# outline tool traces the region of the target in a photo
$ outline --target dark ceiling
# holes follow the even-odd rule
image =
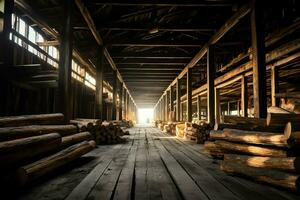
[[[209,39],[238,9],[247,0],[192,0],[188,1],[172,0],[162,0],[158,1],[150,0],[83,0],[84,4],[91,15],[99,33],[103,39],[104,44],[114,61],[126,84],[133,98],[139,107],[153,107],[164,91],[199,50]],[[250,38],[249,23],[246,18],[238,24],[234,33],[230,32],[216,46],[217,64],[225,63],[238,54],[248,50]],[[95,63],[98,51],[98,46],[86,23],[77,8],[74,14],[74,44],[83,57]],[[27,0],[37,13],[44,18],[47,23],[59,31],[61,26],[62,8],[60,0]],[[205,76],[205,59],[202,59],[194,70],[193,87],[197,86]],[[109,66],[105,77],[108,82],[113,82]]]

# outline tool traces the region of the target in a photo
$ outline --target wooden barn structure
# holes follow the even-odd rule
[[[274,1],[252,0],[47,0],[0,0],[0,177],[1,199],[204,199],[300,199],[300,2],[296,0]],[[153,124],[147,126],[138,124],[144,113],[138,111],[142,108],[153,109]]]

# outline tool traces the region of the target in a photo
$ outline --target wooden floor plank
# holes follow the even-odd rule
[[[161,198],[165,200],[171,200],[182,199],[179,192],[176,187],[172,179],[169,175],[167,170],[164,165],[161,159],[157,149],[154,144],[153,140],[151,136],[152,133],[147,129],[146,134],[147,135],[149,158],[151,161],[149,165],[148,172],[149,172],[147,177],[150,191],[154,190],[159,191],[160,195]],[[150,199],[157,199],[155,193],[151,192],[150,195]]]
[[[169,173],[172,177],[180,191],[183,197],[186,199],[194,200],[195,199],[209,199],[201,190],[196,184],[193,180],[188,174],[180,165],[176,160],[164,147],[159,140],[154,140],[154,145],[158,148],[159,152],[160,155]]]
[[[214,164],[215,161],[210,158],[211,162],[203,162],[203,158],[207,161],[207,157],[195,151],[190,148],[182,141],[176,139],[174,140],[169,140],[169,142],[173,142],[173,145],[177,147],[181,146],[187,151],[182,151],[187,156],[194,160],[194,161],[199,163],[199,165],[203,167],[211,174],[223,184],[232,190],[232,191],[240,196],[240,198],[247,199],[269,199],[271,200],[275,198],[280,199],[293,199],[298,196],[288,193],[288,194],[284,191],[280,191],[270,186],[261,184],[241,178],[237,177],[233,177],[226,174],[219,169],[219,165]]]
[[[121,151],[118,152],[113,159],[103,174],[99,179],[95,185],[95,186],[89,194],[87,198],[88,199],[96,199],[107,200],[112,199],[113,194],[115,189],[120,175],[128,157],[129,153],[135,142],[135,137],[137,136],[134,136],[134,138],[132,142],[128,142],[128,143],[122,146]]]
[[[222,184],[218,181],[210,174],[204,169],[200,167],[197,163],[192,160],[183,153],[181,152],[167,141],[166,140],[168,139],[160,139],[165,148],[169,151],[169,153],[173,155],[173,156],[189,174],[206,195],[212,200],[224,199],[225,200],[238,200],[239,198]]]
[[[113,147],[112,151],[108,152],[102,157],[101,156],[101,160],[99,163],[73,190],[66,198],[66,200],[82,200],[86,199],[88,195],[94,187],[97,182],[104,173],[105,171],[119,152],[123,150],[121,149],[125,146],[132,145],[132,139],[135,135],[134,134],[129,137],[129,142],[126,144],[120,144]]]
[[[128,159],[127,160],[121,172],[117,185],[113,199],[116,200],[128,200],[132,199],[132,192],[135,167],[136,158],[137,148],[139,144],[137,140],[133,145],[129,153]],[[137,137],[139,137],[140,131],[139,129],[137,133]]]

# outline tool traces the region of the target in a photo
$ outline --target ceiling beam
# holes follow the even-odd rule
[[[189,68],[191,68],[195,66],[198,62],[206,53],[209,46],[214,44],[216,43],[230,30],[245,16],[249,13],[251,9],[249,3],[247,3],[241,7],[234,15],[227,20],[224,24],[210,39],[200,50],[188,64],[183,70],[173,81],[165,91],[167,91],[171,86],[176,84],[177,80],[180,79],[185,76],[185,75]]]
[[[198,41],[179,42],[177,41],[157,41],[145,40],[143,41],[108,41],[107,45],[115,47],[123,46],[128,47],[126,46],[143,47],[200,47],[204,44]]]
[[[97,30],[92,17],[91,16],[87,8],[82,1],[83,0],[75,0],[75,2],[80,12],[88,26],[98,45],[101,46],[103,45],[103,41],[100,35]],[[113,70],[116,70],[117,74],[118,79],[119,77],[120,82],[123,82],[124,84],[125,89],[127,90],[129,95],[132,100],[132,101],[135,105],[135,102],[130,93],[130,92],[127,87],[123,80],[123,79],[116,66],[114,62],[106,48],[104,48],[104,55],[109,63],[110,63]]]
[[[88,1],[91,6],[99,5],[100,6],[104,5],[121,6],[165,6],[163,7],[169,6],[174,7],[172,6],[185,7],[231,7],[233,3],[228,3],[228,1],[217,0],[215,1],[202,1],[192,0],[186,1],[172,0],[174,1],[168,0],[134,0],[128,1],[130,0],[125,1],[119,0],[90,0]]]

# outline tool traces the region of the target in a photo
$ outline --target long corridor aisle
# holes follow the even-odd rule
[[[156,128],[139,126],[131,129],[126,143],[115,145],[111,148],[100,147],[86,156],[95,158],[92,160],[93,168],[89,162],[89,169],[85,168],[85,165],[76,167],[76,170],[86,170],[90,171],[76,180],[69,173],[63,174],[55,180],[51,180],[44,184],[35,188],[35,190],[24,194],[21,199],[66,199],[70,200],[79,199],[134,199],[138,200],[145,199],[201,199],[228,200],[253,199],[257,200],[292,199],[300,199],[299,195],[280,190],[264,185],[236,177],[233,177],[225,174],[220,170],[216,160],[213,160],[204,154],[201,145],[194,144],[163,133]],[[68,187],[64,189],[52,188],[53,184],[62,187]],[[71,185],[63,184],[68,181]],[[48,196],[43,194],[52,193]]]

